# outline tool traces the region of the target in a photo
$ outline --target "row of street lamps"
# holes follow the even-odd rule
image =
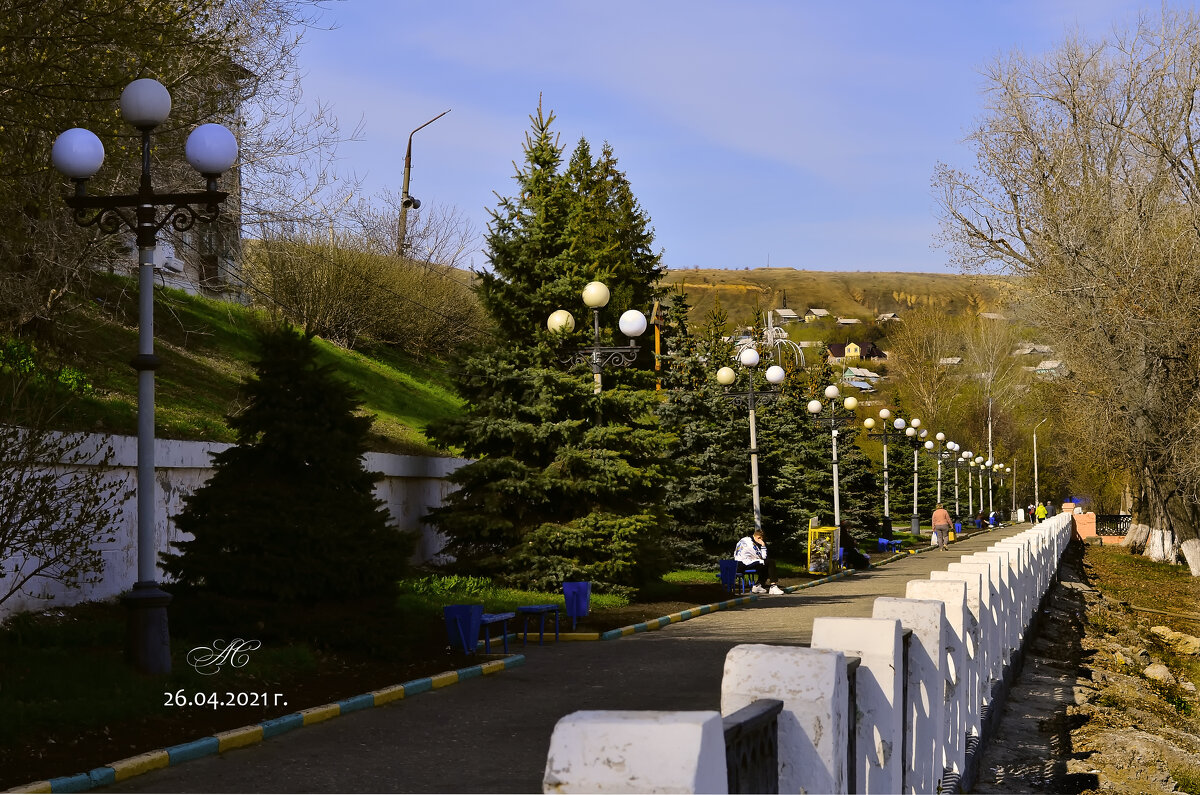
[[[974,477],[978,471],[980,510],[983,506],[983,475],[988,474],[988,514],[994,509],[992,477],[1011,474],[1011,468],[964,450],[940,431],[930,440],[920,418],[903,419],[886,408],[879,411],[879,423],[869,416],[863,423],[868,435],[883,441],[883,529],[891,528],[888,447],[892,439],[906,438],[913,442],[913,508],[911,518],[911,532],[920,533],[919,494],[919,456],[922,449],[937,460],[937,503],[942,503],[943,463],[955,469],[955,516],[960,515],[959,469],[968,469],[968,513],[974,515]],[[583,302],[593,313],[593,345],[562,355],[563,364],[591,364],[597,394],[602,388],[603,367],[631,365],[639,350],[635,341],[647,328],[646,316],[636,310],[628,310],[619,318],[618,327],[630,339],[627,346],[601,346],[600,341],[600,311],[609,302],[610,292],[602,282],[592,281],[582,291]],[[754,530],[762,531],[762,523],[757,438],[756,408],[776,400],[777,391],[755,389],[753,369],[761,363],[761,355],[750,345],[738,353],[737,362],[751,374],[745,391],[732,391],[739,374],[730,366],[721,367],[716,374],[717,382],[726,389],[723,398],[745,405],[748,411],[750,442],[750,466]],[[838,427],[851,420],[858,405],[856,397],[848,396],[841,401],[844,412],[838,412],[837,401],[841,396],[837,385],[828,385],[824,391],[825,403],[815,399],[808,402],[807,409],[815,423],[829,423],[831,437],[834,528],[838,534],[841,527],[838,458]],[[567,309],[559,309],[549,315],[546,327],[553,333],[568,333],[575,328],[575,319]],[[786,371],[778,363],[767,367],[765,378],[770,385],[783,383]]]

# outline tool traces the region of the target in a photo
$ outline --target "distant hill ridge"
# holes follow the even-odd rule
[[[756,309],[790,308],[802,316],[807,307],[827,309],[832,315],[872,320],[880,314],[894,312],[901,315],[919,306],[935,306],[952,314],[1000,311],[1013,288],[1013,280],[994,277],[952,274],[840,271],[811,271],[775,267],[744,270],[706,269],[670,269],[662,280],[665,286],[683,288],[692,307],[691,320],[699,321],[706,317],[718,299],[733,323],[748,323]]]

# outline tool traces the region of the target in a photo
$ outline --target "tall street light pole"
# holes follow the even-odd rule
[[[132,81],[120,95],[122,118],[141,133],[141,177],[136,195],[91,196],[86,193],[86,182],[101,168],[105,151],[97,135],[83,128],[69,129],[56,138],[51,155],[55,168],[75,182],[75,193],[64,200],[79,226],[96,226],[102,234],[116,234],[124,229],[135,232],[139,256],[139,315],[138,352],[131,363],[138,372],[137,453],[137,580],[122,601],[129,608],[126,657],[138,671],[150,674],[170,673],[171,665],[167,609],[171,596],[159,588],[157,580],[157,546],[155,529],[154,372],[160,363],[153,348],[153,276],[157,232],[169,223],[177,231],[187,231],[197,222],[216,222],[227,193],[217,190],[217,178],[233,166],[239,149],[230,130],[218,124],[202,124],[189,135],[185,147],[186,160],[206,179],[206,190],[180,193],[158,193],[153,188],[151,176],[151,132],[168,118],[172,101],[166,88],[156,80],[146,78]],[[159,218],[158,208],[167,208]]]
[[[892,421],[892,414],[889,409],[884,408],[879,411],[880,424],[881,430],[875,434],[871,432],[876,426],[875,418],[868,418],[863,422],[869,437],[882,439],[883,451],[883,516],[880,535],[890,540],[892,531],[892,523],[890,518],[889,497],[888,452],[889,438],[902,435],[906,422],[901,418],[897,417]]]
[[[403,256],[405,252],[405,243],[407,231],[407,213],[410,208],[418,210],[422,202],[409,194],[409,189],[411,166],[412,139],[416,132],[428,126],[451,111],[448,109],[413,130],[408,137],[404,163],[401,198],[401,205],[398,222],[397,256]]]
[[[759,533],[763,530],[762,523],[759,480],[758,473],[758,455],[756,429],[756,406],[760,403],[764,404],[774,401],[778,396],[777,392],[760,390],[756,392],[754,385],[754,369],[760,362],[760,356],[757,350],[749,346],[739,353],[739,363],[749,370],[749,386],[747,392],[733,392],[727,391],[737,379],[737,375],[733,368],[727,366],[719,369],[716,375],[719,384],[726,387],[725,398],[747,405],[749,416],[751,483],[754,530]],[[781,384],[785,377],[785,370],[780,365],[773,365],[767,368],[765,376],[770,384]]]
[[[1045,418],[1035,425],[1033,432],[1033,455],[1034,493],[1034,501],[1035,507],[1040,504],[1039,491],[1037,445],[1037,428],[1049,418]]]
[[[928,434],[927,430],[918,432],[921,422],[920,418],[913,418],[905,430],[905,435],[913,439],[914,443],[913,472],[913,511],[911,519],[911,533],[917,536],[920,532],[920,518],[918,510],[918,468],[919,454],[922,444],[922,439]]]
[[[635,341],[648,327],[647,319],[641,312],[631,309],[622,314],[618,322],[618,327],[629,339],[628,346],[600,346],[600,310],[609,302],[610,292],[606,285],[596,280],[587,284],[582,292],[583,301],[593,312],[593,345],[568,354],[559,358],[565,364],[591,364],[594,381],[594,393],[599,394],[602,390],[602,371],[605,366],[625,367],[631,365],[636,359],[639,349]],[[553,333],[569,333],[575,329],[575,321],[573,315],[565,309],[559,309],[550,314],[547,320],[547,329]]]
[[[961,445],[952,442],[952,451],[955,455],[950,459],[950,465],[954,468],[955,484],[955,517],[956,521],[960,519],[960,492],[959,471],[965,464],[965,458],[968,454],[961,450]]]
[[[840,495],[837,448],[838,426],[853,417],[838,416],[836,402],[841,393],[836,385],[828,385],[823,392],[829,404],[829,414],[828,421],[830,426],[832,443],[832,471],[833,485],[834,531],[832,554],[836,556],[840,547]],[[807,409],[815,422],[822,423],[826,421],[820,416],[823,409],[821,401],[814,399],[807,404]],[[858,399],[848,395],[843,402],[844,407],[849,413],[858,407]]]
[[[965,463],[967,467],[968,477],[968,517],[973,518],[975,513],[973,503],[974,473],[974,469],[976,465],[972,456],[972,451],[967,451],[964,455]]]

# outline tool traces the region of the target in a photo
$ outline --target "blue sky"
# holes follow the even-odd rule
[[[1036,53],[1051,48],[1071,30],[1102,37],[1149,4],[1119,0],[1010,0],[803,2],[710,2],[706,0],[608,0],[601,2],[348,0],[330,5],[322,20],[337,29],[309,31],[302,54],[306,102],[328,101],[346,129],[362,120],[364,139],[341,146],[337,168],[361,178],[364,192],[400,191],[408,132],[447,108],[451,113],[415,135],[410,192],[424,201],[458,207],[482,232],[497,193],[512,193],[514,166],[539,97],[554,112],[567,156],[582,135],[594,145],[609,141],[654,227],[668,267],[793,267],[810,270],[955,271],[935,241],[938,227],[930,180],[938,160],[969,168],[972,156],[961,140],[985,106],[979,70],[998,55],[1016,49]]]

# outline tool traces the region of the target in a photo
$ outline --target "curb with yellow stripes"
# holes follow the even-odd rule
[[[468,679],[495,673],[524,664],[524,655],[513,655],[502,659],[414,680],[367,693],[344,700],[307,709],[277,718],[121,760],[80,774],[37,782],[7,790],[20,793],[51,793],[80,792],[112,784],[157,769],[251,745],[298,728],[364,709],[375,707],[453,684]]]

